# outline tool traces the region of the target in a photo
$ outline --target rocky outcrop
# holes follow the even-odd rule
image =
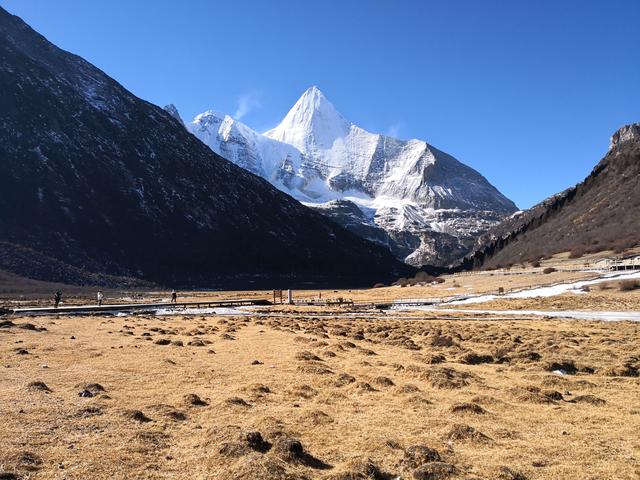
[[[168,113],[174,118],[182,125],[184,126],[184,122],[176,106],[172,104],[169,104],[164,107],[164,110]]]
[[[620,147],[623,143],[630,141],[638,141],[640,138],[640,123],[636,123],[634,124],[626,125],[615,132],[612,136],[610,142],[610,150]]]

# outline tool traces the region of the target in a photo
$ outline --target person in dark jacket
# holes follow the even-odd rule
[[[177,292],[174,290],[172,290],[171,297],[171,303],[176,303],[177,301]]]
[[[60,291],[56,291],[54,295],[54,308],[58,308],[59,304],[60,304],[62,295]]]

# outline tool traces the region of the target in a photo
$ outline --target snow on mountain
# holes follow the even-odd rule
[[[306,179],[300,174],[302,170],[303,158],[301,152],[291,145],[273,140],[255,131],[227,115],[210,110],[196,116],[192,122],[186,125],[188,130],[217,153],[238,165],[268,180],[283,191],[297,197],[293,192]],[[303,196],[302,200],[310,200]]]
[[[293,145],[300,150],[306,152],[321,152],[331,150],[335,144],[349,135],[352,125],[346,120],[342,116],[326,98],[318,88],[313,86],[304,93],[277,127],[265,133],[265,135],[276,140]]]
[[[413,265],[450,263],[468,252],[476,237],[518,208],[477,172],[420,139],[403,140],[366,131],[344,118],[315,85],[302,95],[278,126],[262,135],[229,116],[211,110],[197,116],[186,126],[188,130],[222,156],[272,182],[275,186],[362,236],[388,246],[396,256]],[[354,216],[353,207],[362,213]]]

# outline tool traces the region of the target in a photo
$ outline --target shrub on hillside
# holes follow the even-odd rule
[[[568,258],[570,259],[574,259],[581,258],[585,253],[585,248],[583,247],[574,247],[570,252]]]
[[[629,279],[631,280],[623,280],[619,282],[618,287],[620,291],[631,291],[640,288],[640,280],[635,280]]]
[[[544,275],[545,274],[549,274],[557,271],[557,269],[552,267],[548,267],[543,270]]]
[[[432,276],[427,273],[423,271],[418,271],[420,272],[417,272],[414,278],[417,282],[424,283],[431,282],[435,279]]]
[[[434,277],[423,271],[418,271],[414,277],[410,278],[401,278],[395,281],[392,285],[404,287],[409,286],[415,286],[422,283],[429,283],[434,281],[438,282],[438,279]]]

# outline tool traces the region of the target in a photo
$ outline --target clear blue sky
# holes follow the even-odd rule
[[[209,108],[241,116],[244,122],[260,131],[275,126],[306,87],[317,84],[345,117],[373,132],[396,132],[401,138],[422,138],[478,170],[522,209],[581,180],[607,150],[609,135],[623,124],[640,121],[640,0],[435,1],[407,0],[238,1],[0,0],[0,5],[19,16],[54,43],[91,61],[140,97],[160,105],[175,103],[186,120]]]

